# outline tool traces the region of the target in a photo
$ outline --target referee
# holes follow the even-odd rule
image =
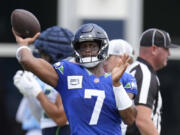
[[[170,54],[169,49],[170,48],[177,47],[171,44],[171,40],[169,34],[163,30],[153,28],[147,30],[142,33],[140,40],[140,52],[139,56],[135,62],[128,68],[128,72],[130,72],[136,78],[138,87],[138,94],[135,99],[134,102],[136,106],[137,110],[136,124],[129,126],[127,130],[126,135],[159,135],[161,130],[161,114],[162,100],[160,90],[160,85],[159,80],[156,74],[156,71],[166,66],[167,64],[167,59]]]

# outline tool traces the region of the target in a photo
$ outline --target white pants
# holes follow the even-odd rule
[[[125,135],[126,133],[127,127],[126,123],[125,125],[123,121],[122,120],[121,127],[122,135]]]
[[[30,130],[25,134],[28,135],[42,135],[42,133],[40,129],[32,129],[34,130]]]

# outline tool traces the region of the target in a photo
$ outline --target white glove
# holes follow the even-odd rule
[[[21,93],[25,96],[30,96],[37,97],[38,95],[42,90],[39,84],[36,80],[32,73],[30,72],[24,71],[24,72],[19,70],[15,75],[13,79],[14,79],[14,84],[18,89],[20,93]]]

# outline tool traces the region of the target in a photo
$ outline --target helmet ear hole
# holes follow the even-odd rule
[[[102,55],[98,55],[98,59],[103,59]]]
[[[80,57],[75,57],[75,61],[80,61]]]

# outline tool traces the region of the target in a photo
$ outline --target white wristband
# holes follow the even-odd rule
[[[29,49],[27,50],[31,51],[29,47],[25,46],[22,46],[18,48],[16,52],[16,57],[19,62],[21,59],[20,51],[23,49]]]
[[[124,110],[130,107],[131,105],[132,107],[132,101],[129,97],[124,88],[121,84],[119,87],[113,87],[113,89],[115,97],[116,105],[119,111],[120,110]]]

